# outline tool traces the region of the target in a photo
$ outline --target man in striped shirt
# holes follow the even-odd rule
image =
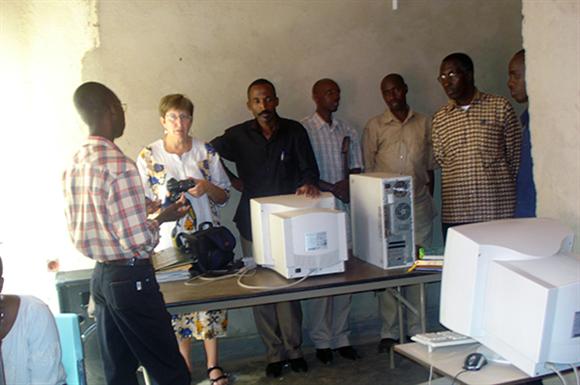
[[[147,220],[147,206],[141,180],[135,164],[112,141],[122,136],[125,126],[124,112],[120,101],[110,89],[99,83],[89,82],[79,86],[74,95],[75,105],[84,122],[89,126],[90,136],[73,158],[72,164],[63,174],[63,185],[67,206],[65,210],[70,236],[76,248],[84,255],[97,261],[90,286],[96,307],[97,332],[106,380],[108,385],[137,385],[136,370],[141,364],[158,384],[185,385],[190,383],[189,372],[178,350],[171,323],[150,259],[151,254],[159,239],[159,223],[178,220],[187,210],[183,197],[176,203],[161,211],[155,220]]]
[[[348,212],[349,181],[347,175],[351,173],[360,173],[362,168],[362,158],[357,132],[346,123],[331,116],[338,108],[340,100],[340,89],[336,82],[330,79],[322,79],[313,84],[312,95],[317,110],[311,115],[301,120],[307,132],[314,151],[320,173],[320,186],[322,190],[329,190],[341,199],[336,200],[337,208]],[[316,356],[322,363],[327,364],[333,360],[333,354],[331,349],[336,349],[342,357],[353,360],[360,358],[356,351],[350,344],[348,319],[350,312],[352,294],[313,299],[309,302],[311,311],[310,324],[310,336],[316,346]],[[349,137],[348,144],[348,168],[343,160],[342,148],[345,137]],[[347,226],[350,235],[350,220]]]
[[[443,233],[445,237],[449,227],[457,225],[513,217],[514,213],[516,194],[515,183],[520,158],[521,128],[517,117],[510,103],[503,97],[480,92],[475,86],[473,62],[465,53],[454,53],[446,57],[441,64],[438,79],[449,99],[448,104],[435,113],[433,120],[433,140],[434,155],[442,170],[442,211]]]

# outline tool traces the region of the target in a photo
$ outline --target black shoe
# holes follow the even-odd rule
[[[269,363],[266,367],[266,376],[276,378],[281,376],[284,363],[283,361],[281,361],[277,362]]]
[[[355,349],[351,346],[344,346],[337,349],[338,353],[344,358],[351,360],[356,360],[362,358],[360,356]]]
[[[378,352],[381,353],[390,351],[395,345],[399,344],[399,341],[391,338],[382,338],[378,346]]]
[[[291,359],[289,361],[291,369],[295,372],[306,372],[308,371],[308,367],[307,363],[302,356],[301,358]]]
[[[316,358],[324,364],[328,364],[332,362],[333,360],[333,356],[332,351],[329,347],[324,349],[316,349]]]

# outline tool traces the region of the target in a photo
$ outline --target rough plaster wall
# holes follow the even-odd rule
[[[538,216],[545,216],[559,219],[573,227],[577,238],[575,250],[580,252],[580,168],[580,3],[576,0],[560,0],[546,1],[524,0],[523,5],[524,22],[523,26],[524,46],[526,50],[526,78],[529,97],[530,123],[532,142],[532,154],[534,161],[534,175],[538,196]]]
[[[94,17],[92,2],[84,0],[56,1],[0,0],[0,83],[2,88],[0,107],[2,118],[0,149],[0,163],[2,167],[2,187],[0,191],[0,254],[4,260],[6,282],[5,291],[26,294],[34,294],[51,303],[54,292],[54,278],[47,273],[47,260],[62,258],[66,254],[76,255],[67,234],[63,212],[61,178],[62,171],[85,134],[76,118],[71,100],[72,92],[81,80],[81,61],[86,51],[96,45],[96,36],[89,24]],[[71,260],[77,263],[89,263],[89,259],[77,257]]]
[[[160,98],[167,93],[182,92],[190,96],[196,107],[192,134],[207,141],[230,126],[251,117],[245,106],[247,84],[259,77],[267,77],[276,85],[280,99],[279,114],[299,120],[313,110],[310,92],[312,84],[321,77],[333,77],[342,88],[342,101],[337,116],[349,121],[360,130],[369,118],[385,109],[379,90],[380,79],[389,72],[401,72],[410,87],[409,102],[416,110],[431,114],[445,102],[445,96],[436,80],[441,59],[452,51],[465,51],[475,60],[477,85],[483,90],[509,96],[505,83],[507,62],[513,53],[521,48],[521,2],[517,0],[437,0],[400,0],[398,10],[394,11],[390,1],[357,1],[247,0],[240,1],[100,1],[98,5],[101,45],[84,59],[84,80],[95,79],[110,85],[128,105],[126,132],[117,143],[131,156],[136,156],[141,147],[162,135],[156,108]],[[230,221],[239,197],[235,193],[221,215],[227,225],[233,227]]]

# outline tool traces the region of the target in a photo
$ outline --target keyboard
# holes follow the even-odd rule
[[[455,332],[449,331],[440,331],[442,332],[437,332],[418,334],[410,338],[416,342],[427,346],[431,348],[436,348],[450,346],[462,345],[466,344],[477,343],[477,341],[471,338]]]

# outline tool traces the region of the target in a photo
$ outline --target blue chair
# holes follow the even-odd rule
[[[83,344],[82,346],[78,315],[73,313],[64,313],[55,315],[57,327],[59,332],[62,354],[62,361],[67,377],[67,385],[87,385],[84,361]]]

